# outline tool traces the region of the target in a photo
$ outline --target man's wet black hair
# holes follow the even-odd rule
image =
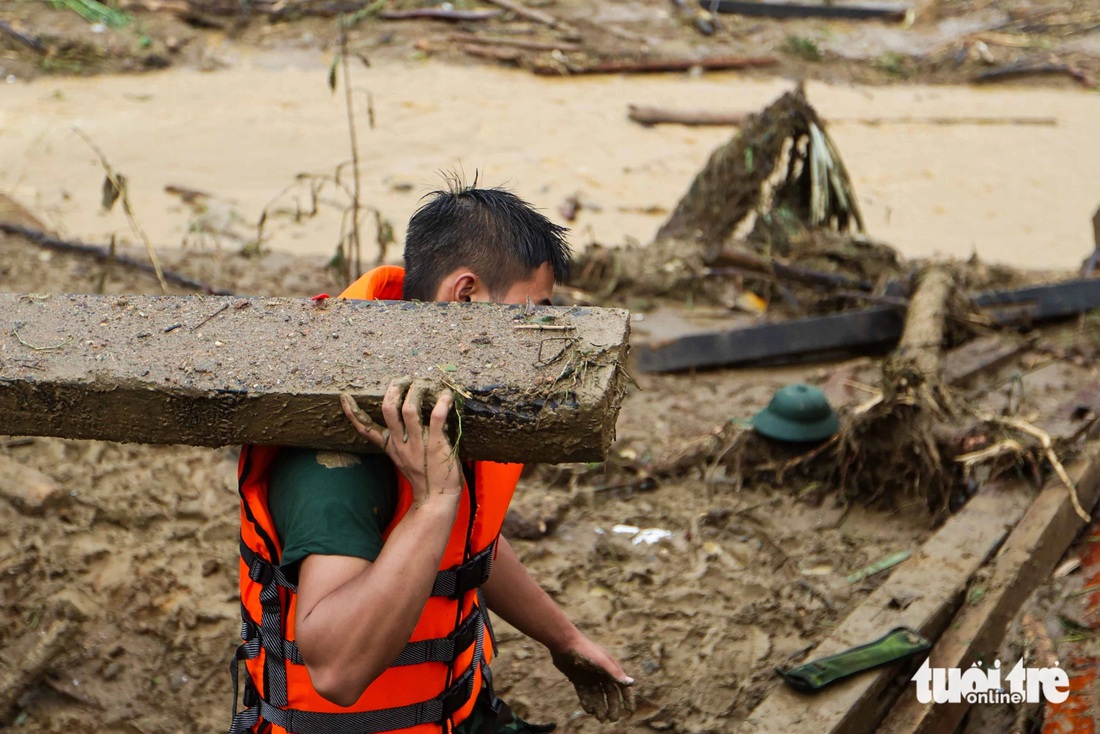
[[[444,277],[459,268],[467,267],[482,280],[493,299],[502,298],[513,284],[531,278],[533,271],[550,262],[556,284],[566,280],[572,260],[571,250],[565,238],[567,229],[553,223],[516,195],[501,188],[476,188],[476,180],[470,187],[452,179],[448,190],[439,190],[427,195],[428,200],[411,218],[408,226],[404,256],[406,271],[404,282],[404,299],[409,300],[432,301]]]

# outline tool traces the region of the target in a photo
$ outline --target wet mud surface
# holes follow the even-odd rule
[[[776,682],[771,669],[813,643],[877,584],[847,584],[847,574],[894,551],[915,547],[929,531],[929,519],[918,512],[890,514],[798,500],[799,490],[735,489],[694,475],[641,490],[604,488],[592,471],[608,471],[608,485],[618,481],[613,470],[569,465],[532,472],[522,480],[513,508],[534,532],[513,546],[533,573],[586,632],[619,654],[638,686],[639,714],[617,731],[728,732]],[[9,498],[21,491],[0,468],[0,597],[5,617],[16,621],[0,630],[0,650],[22,650],[58,615],[77,618],[80,634],[48,664],[44,680],[21,696],[16,731],[221,732],[228,722],[231,693],[227,662],[239,635],[236,564],[238,510],[233,450],[143,446],[38,438],[28,443],[0,441],[0,459],[41,473],[55,488],[36,511]],[[612,462],[670,457],[733,417],[746,418],[766,403],[776,386],[814,374],[812,370],[787,370],[641,378],[624,402]],[[535,720],[557,720],[570,732],[608,731],[580,710],[573,691],[540,648],[499,623],[502,646],[495,679],[515,709]],[[0,238],[1,289],[46,293],[96,283],[95,271],[83,259],[52,254],[44,268],[39,250],[16,238]],[[278,258],[248,264],[258,287],[267,271],[272,295],[303,295],[293,284],[303,265],[281,266]],[[109,292],[154,290],[154,281],[123,272],[107,282]],[[620,525],[668,530],[671,536],[650,546],[614,529]],[[195,274],[223,255],[191,252],[182,264]],[[229,279],[238,264],[231,259],[212,269]]]

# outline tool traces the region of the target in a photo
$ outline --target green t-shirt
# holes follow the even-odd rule
[[[383,531],[393,518],[396,495],[396,474],[392,462],[384,455],[325,452],[303,449],[285,448],[280,451],[270,473],[268,505],[283,547],[280,565],[296,578],[298,563],[310,554],[353,556],[373,561],[377,559],[383,544]]]
[[[396,472],[391,461],[383,455],[328,452],[290,448],[279,450],[269,476],[268,506],[283,548],[280,564],[292,581],[297,582],[298,564],[307,556],[313,554],[353,556],[374,562],[382,549],[384,528],[392,521],[396,502]],[[521,734],[547,731],[517,718],[507,724],[497,723],[493,728],[494,734]],[[486,714],[480,703],[471,716],[455,729],[455,734],[472,734],[482,731]]]

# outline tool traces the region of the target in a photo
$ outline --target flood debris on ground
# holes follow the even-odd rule
[[[558,601],[610,639],[637,680],[638,713],[626,731],[749,732],[776,706],[770,725],[810,717],[808,704],[785,702],[774,671],[875,639],[900,619],[935,643],[951,622],[982,631],[985,646],[1046,661],[1066,650],[1098,656],[1092,634],[1098,571],[1091,535],[1076,548],[1081,566],[1041,587],[1097,499],[1094,430],[1100,411],[1095,315],[1086,298],[1048,323],[990,318],[965,294],[1017,292],[1055,278],[968,262],[910,262],[864,234],[855,191],[827,126],[803,95],[795,91],[746,121],[739,135],[718,150],[650,248],[585,251],[570,294],[597,304],[630,304],[638,317],[684,308],[685,294],[722,321],[791,320],[881,306],[894,314],[900,330],[887,351],[836,362],[671,374],[637,373],[625,399],[616,442],[606,463],[531,467],[523,477],[509,524],[519,554]],[[99,727],[158,732],[224,729],[230,689],[227,669],[238,631],[234,457],[231,451],[17,437],[0,443],[0,602],[9,625],[0,628],[0,647],[27,662],[0,670],[0,718],[33,731],[81,731]],[[38,294],[72,291],[153,292],[154,276],[103,250],[43,247],[47,241],[10,227],[0,232],[0,289]],[[258,294],[308,296],[337,285],[334,272],[284,256],[253,257],[209,249],[162,253],[172,292],[219,289]],[[529,640],[501,624],[497,688],[524,717],[561,720],[569,732],[596,732],[601,727],[577,710],[573,692]],[[818,387],[836,413],[837,428],[808,442],[766,436],[753,420],[790,383]],[[813,706],[834,709],[834,723],[870,710],[881,716],[892,668],[822,691]],[[1054,709],[1021,707],[998,713],[1015,721],[1062,715]],[[1023,610],[1030,614],[1000,631],[988,619]],[[1059,612],[1065,617],[1060,636],[1049,629]]]

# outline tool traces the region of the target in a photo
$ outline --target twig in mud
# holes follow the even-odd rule
[[[800,579],[797,583],[799,587],[805,590],[810,596],[819,599],[829,612],[836,612],[836,606],[829,597],[822,591],[805,579]]]
[[[576,326],[571,325],[537,324],[517,324],[513,326],[513,330],[527,330],[550,331],[568,331],[575,330]]]
[[[505,63],[518,63],[522,58],[522,52],[514,48],[503,48],[496,46],[480,44],[464,44],[461,49],[469,55],[481,58],[486,58]]]
[[[110,239],[107,256],[104,261],[95,289],[95,293],[100,295],[104,294],[107,280],[112,270],[112,266],[114,262],[116,254],[116,238],[113,233]]]
[[[108,247],[67,241],[51,237],[43,232],[18,225],[0,221],[0,232],[21,236],[42,247],[57,251],[90,256],[100,261],[110,260],[123,266],[155,274],[153,267],[149,264],[124,255],[112,256]],[[221,290],[173,271],[169,270],[163,272],[165,279],[178,285],[211,295],[233,295],[231,291]]]
[[[782,568],[787,568],[789,572],[793,566],[793,561],[779,543],[773,539],[765,527],[764,522],[761,520],[749,509],[738,514],[752,522],[756,527],[757,534],[781,556],[781,560],[774,570],[778,570]]]
[[[20,31],[4,20],[0,19],[0,32],[4,33],[27,46],[38,53],[43,54],[48,52],[46,45],[41,42],[38,38],[31,34],[26,32]]]
[[[27,342],[20,334],[16,325],[12,324],[11,333],[22,345],[35,351],[49,351],[59,349],[69,344],[74,339],[71,335],[61,342],[55,345],[39,346]]]
[[[1024,61],[981,72],[971,80],[976,83],[988,83],[1006,80],[1022,76],[1035,75],[1064,74],[1069,76],[1083,86],[1090,88],[1096,87],[1096,81],[1084,70],[1074,65],[1062,63],[1037,63]]]
[[[224,304],[189,330],[193,332],[200,328],[217,316],[228,309],[229,305],[228,303]]]
[[[583,50],[580,45],[569,42],[545,42],[510,38],[502,36],[484,36],[472,33],[453,33],[449,35],[449,40],[459,43],[511,47],[525,50],[573,52]]]
[[[379,12],[379,17],[384,20],[426,19],[436,19],[454,22],[487,20],[502,15],[504,11],[498,10],[471,10],[467,11],[438,8],[420,8],[418,9],[386,11]]]
[[[110,164],[104,153],[87,134],[78,127],[74,126],[73,131],[84,140],[97,156],[106,174],[104,208],[108,210],[112,207],[115,199],[120,198],[122,203],[123,211],[133,231],[143,242],[152,264],[163,294],[168,295],[168,287],[156,251],[148,237],[135,216],[128,195],[128,190],[125,177],[117,173]]]
[[[17,437],[0,441],[0,448],[6,449],[24,446],[33,444],[35,440],[33,437]]]
[[[1041,447],[1059,479],[1067,489],[1074,509],[1078,516],[1086,523],[1091,521],[1091,517],[1085,511],[1079,502],[1076,485],[1069,476],[1053,448],[1053,441],[1049,433],[1019,418],[994,416],[989,414],[979,413],[975,415],[981,420],[1009,427],[1031,436],[1039,441]]]
[[[551,15],[542,11],[531,8],[513,0],[488,0],[488,2],[510,12],[515,15],[553,28],[558,26],[562,23],[558,19]]]

